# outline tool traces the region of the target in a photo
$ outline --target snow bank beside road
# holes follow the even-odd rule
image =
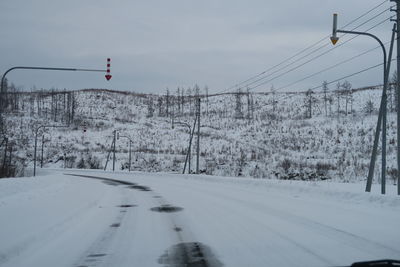
[[[258,188],[266,192],[272,192],[295,197],[320,198],[334,200],[341,202],[366,203],[373,205],[393,207],[400,207],[400,196],[397,195],[397,185],[387,185],[386,190],[387,194],[383,196],[380,192],[380,184],[373,184],[371,193],[365,192],[365,182],[350,183],[346,183],[327,181],[293,181],[270,179],[264,179],[244,178],[201,175],[188,175],[165,173],[153,173],[151,174],[139,172],[133,172],[135,176],[139,173],[141,177],[154,177],[174,179],[181,179],[193,181],[204,181],[211,184],[215,183],[217,184],[236,185],[244,188]],[[126,179],[130,176],[125,172],[115,172],[121,175],[121,179]],[[102,172],[93,171],[101,175]]]

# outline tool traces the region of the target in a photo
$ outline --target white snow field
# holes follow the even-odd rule
[[[363,193],[364,184],[357,184],[325,182],[294,182],[262,179],[249,179],[173,174],[130,173],[71,170],[49,170],[34,178],[0,179],[0,266],[74,266],[211,266],[349,266],[352,262],[387,258],[400,259],[400,197],[396,196],[394,186],[389,186],[387,195],[383,196],[378,193],[379,185],[374,184],[375,193]],[[96,177],[110,178],[115,180],[103,180]]]

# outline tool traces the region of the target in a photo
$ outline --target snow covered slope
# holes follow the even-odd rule
[[[355,90],[348,94],[341,92],[329,91],[325,103],[325,95],[321,92],[313,94],[311,99],[303,93],[249,94],[226,94],[207,97],[202,102],[200,161],[200,169],[207,174],[226,176],[242,176],[260,178],[274,178],[294,180],[321,180],[328,179],[347,182],[364,180],[367,174],[374,134],[381,91],[380,86],[361,90]],[[139,171],[182,171],[189,140],[189,128],[172,122],[185,122],[193,126],[195,110],[194,95],[177,97],[170,93],[167,103],[166,95],[148,95],[102,90],[75,91],[72,102],[62,91],[46,95],[31,93],[22,96],[16,110],[7,117],[8,136],[18,149],[17,154],[27,167],[32,167],[33,162],[34,129],[40,125],[62,125],[71,119],[71,101],[75,110],[70,128],[47,128],[43,134],[39,131],[38,161],[41,161],[41,144],[44,139],[43,167],[101,168],[105,166],[115,130],[132,139],[132,169]],[[395,115],[392,96],[389,101],[388,134],[388,180],[393,184],[397,169],[395,157],[396,145]],[[129,142],[127,138],[122,137],[116,141],[116,170],[128,169]],[[194,169],[195,143],[192,147],[192,170]],[[379,177],[381,164],[377,164],[375,177]],[[113,165],[108,162],[107,169]],[[311,102],[311,114],[308,108]]]

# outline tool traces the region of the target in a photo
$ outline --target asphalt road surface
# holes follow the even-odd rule
[[[184,176],[171,174],[120,173],[77,171],[55,171],[37,178],[11,179],[0,180],[0,266],[142,266],[210,266],[344,266],[356,261],[389,258],[400,259],[400,199],[395,196],[384,198],[378,195],[366,195],[315,183],[306,184],[243,179]]]

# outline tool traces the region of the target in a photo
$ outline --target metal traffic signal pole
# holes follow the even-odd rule
[[[108,58],[107,61],[107,68],[106,70],[100,69],[96,69],[74,68],[69,68],[47,67],[39,67],[23,66],[19,66],[13,67],[7,70],[3,75],[1,80],[0,89],[0,120],[3,114],[4,102],[4,96],[5,90],[4,86],[6,75],[11,71],[16,69],[33,70],[40,70],[61,71],[72,71],[93,72],[106,72],[105,79],[110,80],[112,76],[111,77],[110,70],[110,58]],[[0,131],[3,131],[3,125],[1,120],[0,123]]]
[[[62,71],[77,71],[96,72],[105,72],[108,70],[96,69],[92,69],[72,68],[63,68],[43,67],[38,67],[20,66],[16,66],[18,67],[13,67],[7,70],[3,75],[1,81],[1,86],[0,91],[1,95],[0,100],[0,111],[4,110],[3,109],[3,96],[5,92],[4,91],[4,86],[6,75],[11,71],[16,69],[35,70],[43,70]]]

